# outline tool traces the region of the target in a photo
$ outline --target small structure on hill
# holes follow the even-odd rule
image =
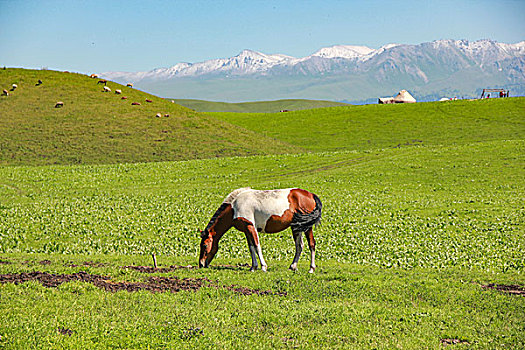
[[[415,98],[406,90],[402,90],[394,97],[379,98],[378,101],[379,104],[383,104],[402,103],[415,103],[417,102]]]
[[[498,89],[483,89],[482,93],[480,98],[490,98],[491,94],[490,95],[491,92],[495,94],[491,95],[494,97],[509,97],[510,90]]]

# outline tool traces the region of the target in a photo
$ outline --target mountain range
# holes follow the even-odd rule
[[[351,102],[373,102],[380,96],[392,96],[402,89],[408,90],[419,100],[433,100],[449,96],[467,97],[479,95],[481,89],[498,87],[510,89],[512,95],[525,95],[525,41],[513,44],[500,43],[492,40],[482,40],[471,42],[464,40],[439,40],[416,45],[400,44],[390,44],[374,49],[364,46],[340,45],[323,48],[306,57],[298,58],[282,54],[266,54],[246,49],[234,57],[214,59],[196,63],[178,63],[171,67],[141,72],[103,72],[102,77],[122,83],[133,82],[136,87],[164,97],[201,99],[234,102],[294,98],[318,99]]]

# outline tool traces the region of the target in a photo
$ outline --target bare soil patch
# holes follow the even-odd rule
[[[80,264],[75,264],[71,263],[65,266],[72,267],[80,267],[78,266],[85,267],[104,267],[110,265],[106,263],[98,263],[91,261],[87,261]]]
[[[195,267],[190,265],[188,266],[184,266],[172,265],[168,267],[157,267],[157,268],[150,266],[122,266],[122,268],[134,270],[143,273],[166,273],[181,269],[194,269]]]
[[[493,283],[486,285],[482,285],[482,288],[487,289],[494,289],[504,293],[515,295],[525,296],[525,286],[521,285],[512,285],[494,284]]]
[[[60,327],[57,329],[60,334],[65,335],[71,336],[74,332],[73,330],[62,327]]]
[[[110,277],[88,273],[83,271],[70,274],[54,274],[45,272],[35,271],[36,272],[21,273],[0,274],[0,283],[11,283],[18,284],[30,281],[36,281],[47,287],[57,287],[62,284],[67,282],[76,281],[91,283],[97,287],[110,292],[126,291],[131,292],[146,290],[153,293],[164,292],[170,292],[174,293],[185,290],[191,290],[195,291],[204,286],[209,286],[217,288],[223,288],[242,295],[274,295],[285,296],[287,293],[281,293],[265,290],[253,289],[235,285],[226,286],[217,284],[206,278],[185,278],[156,276],[152,276],[148,278],[143,282],[112,281]]]
[[[448,338],[444,339],[441,339],[440,341],[442,345],[448,345],[465,344],[470,345],[470,343],[468,341],[454,338]]]
[[[185,266],[175,265],[171,265],[167,267],[158,267],[156,268],[152,266],[137,266],[131,265],[129,266],[122,266],[122,268],[134,270],[143,273],[166,273],[175,271],[181,269],[197,269],[196,266],[189,265]],[[216,265],[208,267],[211,269],[224,270],[228,269],[229,270],[239,270],[243,268],[247,268],[251,266],[248,264],[239,264],[235,265]]]

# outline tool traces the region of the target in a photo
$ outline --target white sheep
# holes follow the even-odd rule
[[[133,84],[131,83],[127,83],[127,85],[125,86],[132,88],[133,88]]]
[[[59,108],[63,107],[64,103],[61,101],[57,102],[56,101],[55,108]]]
[[[2,94],[2,95],[9,96],[9,92],[5,89],[3,89]]]
[[[111,92],[111,89],[109,87],[105,86],[103,88],[104,93],[105,92]]]
[[[162,117],[161,113],[157,113],[156,116],[158,118]]]
[[[119,89],[116,89],[115,92],[115,94],[120,94],[123,92]]]

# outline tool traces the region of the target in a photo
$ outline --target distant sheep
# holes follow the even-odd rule
[[[91,73],[90,78],[93,78],[96,79],[100,77],[96,74],[92,74]]]
[[[16,84],[12,84],[11,92],[12,91],[13,91],[18,88],[18,85]]]
[[[37,84],[34,85],[37,86],[38,86],[42,84],[43,83],[42,80],[39,79],[37,83]]]
[[[170,114],[164,114],[164,117],[170,117]]]
[[[121,97],[122,100],[125,100],[129,97],[124,96]]]
[[[131,83],[127,83],[127,85],[125,86],[132,88],[133,88],[133,84]]]
[[[61,101],[57,102],[56,101],[55,108],[59,108],[63,107],[64,103]]]
[[[107,84],[107,80],[100,80],[96,83],[98,84],[102,84],[106,85]]]
[[[158,118],[162,117],[161,113],[157,113],[156,116]]]
[[[132,105],[141,105],[141,103],[137,102],[132,102]]]
[[[115,94],[120,94],[123,92],[119,89],[116,89],[115,92]]]
[[[9,92],[5,89],[3,89],[2,94],[2,95],[7,96],[9,96]]]
[[[144,100],[149,103],[152,103],[153,101],[149,99]]]
[[[111,89],[109,87],[105,86],[103,88],[104,93],[105,92],[111,92]]]

